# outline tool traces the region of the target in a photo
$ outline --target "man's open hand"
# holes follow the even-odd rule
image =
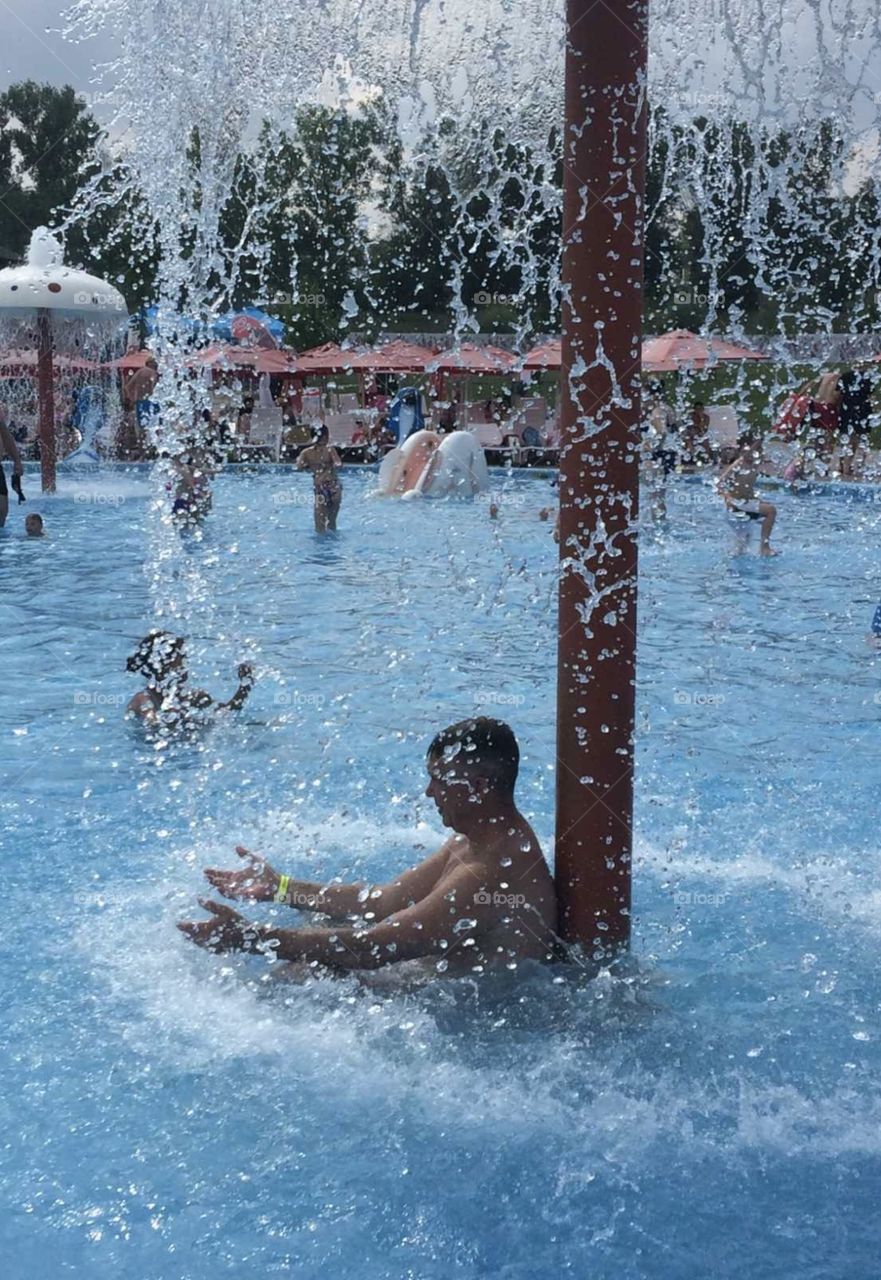
[[[240,870],[230,871],[211,868],[205,869],[204,873],[209,883],[225,897],[236,900],[261,901],[272,901],[279,887],[280,875],[261,856],[250,853],[244,846],[236,846],[236,852],[239,857],[245,860],[247,865]]]
[[[232,951],[255,950],[259,935],[259,928],[239,913],[226,905],[207,899],[199,899],[199,904],[212,915],[207,921],[180,921],[177,927],[199,946],[218,953]]]

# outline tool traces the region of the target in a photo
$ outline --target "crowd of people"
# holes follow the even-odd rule
[[[876,421],[872,406],[873,386],[872,375],[867,369],[851,369],[831,371],[799,389],[787,401],[775,428],[777,434],[796,447],[784,477],[790,481],[804,478],[810,473],[825,475],[834,470],[844,480],[856,479],[862,472],[868,455],[871,433]]]

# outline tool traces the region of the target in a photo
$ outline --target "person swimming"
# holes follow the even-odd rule
[[[173,496],[172,515],[177,523],[187,525],[201,521],[211,510],[213,499],[210,483],[215,471],[207,451],[191,443],[184,450],[170,459],[174,477],[169,481],[168,488]]]
[[[772,556],[778,554],[770,547],[770,539],[778,511],[775,506],[756,497],[756,488],[762,460],[762,447],[754,435],[748,432],[744,437],[739,455],[720,475],[717,482],[717,489],[728,510],[749,520],[762,520],[760,550],[761,556]]]
[[[205,720],[198,714],[210,711],[241,710],[248,698],[255,683],[250,663],[240,663],[237,669],[239,687],[228,702],[218,703],[205,691],[186,687],[189,677],[186,662],[185,641],[167,631],[153,629],[145,636],[134,653],[127,659],[126,668],[129,672],[147,676],[147,688],[132,696],[125,713],[136,718],[149,727],[162,729],[167,732],[189,732]]]
[[[8,513],[8,489],[2,461],[7,454],[13,463],[12,486],[21,503],[25,501],[21,483],[23,468],[19,450],[8,424],[8,415],[5,404],[0,401],[0,528],[5,524]]]
[[[312,474],[314,489],[314,519],[316,532],[320,534],[330,531],[336,531],[336,522],[342,499],[342,487],[338,474],[342,462],[336,450],[330,446],[328,428],[323,424],[315,429],[312,445],[303,450],[296,462],[296,470],[309,470]]]
[[[25,520],[25,529],[27,537],[32,538],[40,538],[46,535],[42,516],[36,513],[30,513]]]
[[[313,883],[282,874],[240,845],[236,849],[245,866],[238,870],[205,869],[206,880],[225,897],[253,902],[273,902],[328,917],[328,925],[290,929],[255,923],[220,901],[200,899],[209,919],[181,921],[177,927],[197,945],[216,952],[242,951],[272,953],[277,959],[335,971],[365,971],[416,960],[430,975],[475,976],[491,971],[513,971],[524,961],[550,962],[558,958],[557,901],[554,882],[535,833],[514,800],[520,753],[512,728],[501,721],[478,716],[455,724],[437,734],[427,750],[428,795],[435,803],[442,823],[453,832],[436,853],[381,885]]]

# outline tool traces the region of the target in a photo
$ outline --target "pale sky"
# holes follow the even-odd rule
[[[66,42],[58,32],[66,5],[64,0],[0,0],[0,92],[16,81],[31,79],[59,86],[69,83],[87,99],[92,99],[92,64],[108,61],[115,56],[113,42],[107,37],[76,44]]]

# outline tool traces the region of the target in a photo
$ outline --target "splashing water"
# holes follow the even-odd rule
[[[105,815],[74,805],[98,888],[78,889],[83,868],[67,866],[52,885],[77,901],[75,1030],[39,1021],[39,1054],[16,1053],[13,1091],[35,1136],[48,1113],[76,1119],[29,1145],[13,1225],[44,1224],[39,1264],[89,1277],[235,1273],[257,1261],[270,1274],[446,1277],[454,1264],[464,1276],[751,1274],[842,1270],[838,1212],[854,1233],[852,1275],[869,1274],[878,1253],[871,1192],[878,1179],[876,1001],[862,950],[878,929],[877,890],[830,846],[826,741],[813,778],[803,743],[816,729],[816,690],[803,683],[805,653],[783,622],[819,648],[819,683],[854,763],[853,808],[838,811],[831,829],[854,863],[875,851],[869,680],[834,623],[859,603],[844,589],[851,553],[832,502],[823,507],[820,543],[796,499],[787,499],[798,571],[822,576],[826,555],[838,568],[817,596],[729,567],[722,542],[693,520],[680,540],[648,548],[646,694],[655,730],[644,735],[643,950],[659,967],[649,978],[602,978],[586,996],[539,980],[494,1001],[449,987],[426,998],[365,996],[345,986],[283,995],[247,966],[179,961],[169,917],[182,906],[181,872],[225,859],[230,830],[246,816],[269,852],[298,857],[316,875],[390,873],[388,840],[404,852],[434,836],[419,811],[400,819],[400,782],[434,719],[474,696],[474,627],[498,686],[512,679],[543,755],[526,762],[528,798],[543,824],[550,820],[549,660],[555,567],[533,526],[518,535],[477,520],[398,509],[393,539],[377,508],[357,503],[358,545],[304,550],[292,567],[278,552],[289,510],[252,479],[223,478],[216,526],[195,549],[183,547],[167,518],[163,467],[151,508],[118,525],[121,584],[94,536],[105,633],[69,597],[70,562],[40,625],[93,654],[106,633],[117,659],[132,628],[173,619],[216,664],[262,654],[265,671],[284,671],[312,703],[292,703],[288,685],[262,723],[130,765],[131,743],[84,722],[84,740],[101,750]],[[456,333],[476,329],[466,263],[479,242],[521,302],[519,338],[559,303],[559,272],[539,250],[542,236],[559,234],[563,5],[542,0],[277,0],[81,0],[70,10],[71,35],[112,28],[122,53],[104,75],[122,145],[118,195],[137,191],[145,238],[157,244],[163,446],[189,433],[204,391],[184,372],[180,315],[208,320],[272,274],[262,179],[303,104],[383,102],[413,173],[444,172],[456,216],[449,277]],[[782,338],[796,327],[834,328],[835,314],[816,290],[816,262],[833,252],[845,283],[858,278],[857,321],[876,315],[879,219],[869,190],[846,226],[830,217],[830,193],[862,186],[877,170],[881,31],[874,4],[654,3],[649,81],[654,269],[712,325],[722,313],[735,331],[742,317],[724,300],[731,279],[744,275],[776,302],[770,327]],[[715,720],[674,719],[679,689],[718,659],[727,701]],[[2,802],[38,832],[60,863],[67,833],[5,795]],[[37,991],[51,993],[56,935],[48,928],[38,951]],[[237,244],[222,231],[231,192],[249,193]],[[867,502],[856,542],[861,576],[877,519]],[[772,652],[796,693],[782,706],[767,667]],[[57,794],[67,801],[78,764],[62,752]],[[147,607],[138,596],[140,539],[149,539]],[[354,321],[369,310],[370,264],[363,265]],[[38,1014],[20,1006],[13,1027],[24,1044]],[[682,261],[677,219],[688,219],[694,258]],[[85,216],[108,192],[94,184],[73,217]],[[97,1043],[88,1032],[105,1002],[112,1010]],[[368,811],[327,819],[353,795]],[[365,762],[345,740],[375,735]],[[299,243],[292,237],[290,288],[297,286]],[[513,679],[500,632],[522,663]],[[821,1191],[832,1158],[841,1180]],[[743,805],[756,835],[745,849]],[[698,504],[673,510],[685,525]]]
[[[560,223],[559,152],[563,58],[563,5],[539,0],[487,0],[477,8],[464,0],[393,0],[356,4],[346,0],[309,4],[195,0],[174,5],[155,0],[80,0],[71,11],[71,29],[83,35],[101,25],[117,33],[123,54],[105,75],[119,126],[126,132],[125,170],[144,197],[161,247],[159,297],[170,313],[210,314],[235,287],[245,254],[260,261],[261,222],[268,212],[255,201],[244,220],[240,245],[222,252],[219,237],[222,214],[246,157],[256,179],[273,154],[273,138],[296,131],[297,110],[308,103],[353,103],[381,96],[396,121],[398,135],[417,170],[437,163],[445,171],[459,215],[457,241],[463,260],[478,241],[484,242],[526,305],[520,321],[525,334],[541,281],[552,294],[559,288],[535,258],[536,231]],[[704,269],[692,299],[712,324],[726,295],[721,273],[749,275],[770,298],[783,293],[776,324],[783,333],[793,321],[828,328],[833,318],[816,292],[813,257],[839,251],[842,275],[851,280],[858,263],[860,292],[878,290],[878,221],[871,191],[848,226],[829,225],[829,196],[862,187],[878,171],[881,20],[871,0],[854,0],[835,9],[795,0],[757,7],[746,0],[653,3],[648,88],[656,188],[649,192],[649,222],[657,221],[661,253],[672,194],[695,223],[693,245]],[[461,297],[464,262],[450,264],[457,328],[477,327]],[[671,294],[681,264],[670,260],[654,264],[670,274]]]

